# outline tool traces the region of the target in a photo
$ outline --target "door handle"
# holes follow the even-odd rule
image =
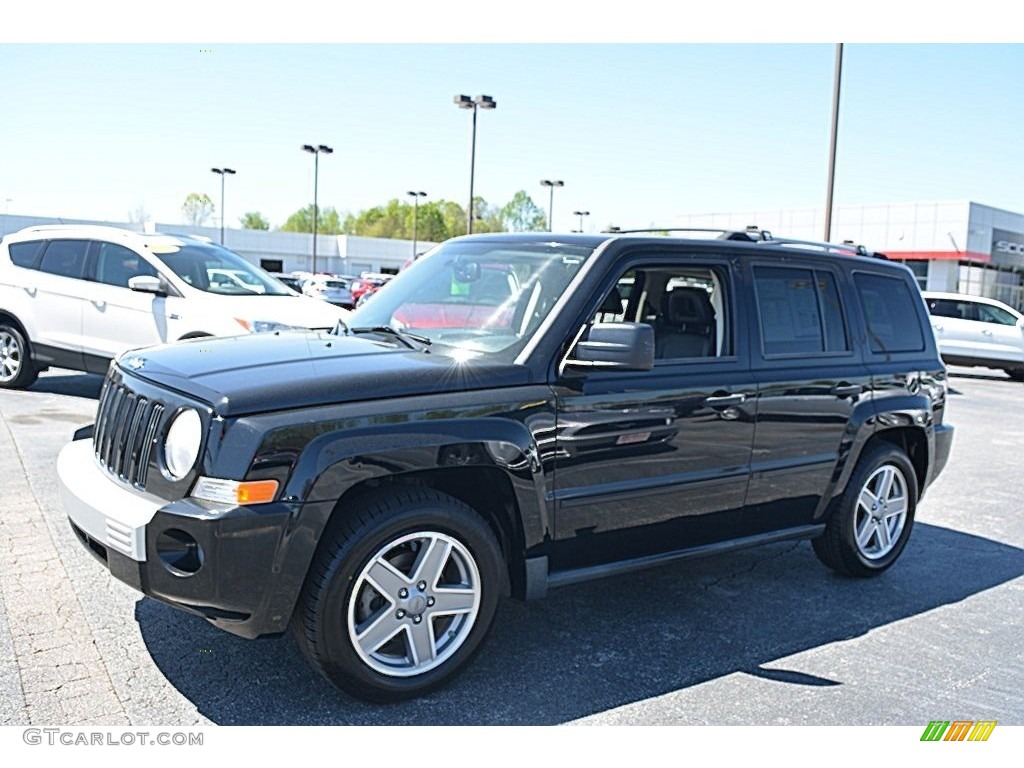
[[[739,405],[745,402],[747,394],[730,394],[732,395],[714,396],[705,397],[705,405],[714,408],[726,407]]]
[[[107,303],[103,300],[91,300],[91,303],[98,309],[103,310]]]
[[[987,329],[982,329],[982,333],[987,336],[991,337],[993,335],[992,331],[991,331]]]
[[[933,324],[934,331],[935,330],[941,332],[944,330],[943,325],[939,324]]]
[[[863,391],[863,385],[840,384],[832,388],[831,392],[834,395],[841,398],[860,395]]]

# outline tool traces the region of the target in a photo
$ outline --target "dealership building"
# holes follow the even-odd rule
[[[963,293],[994,298],[1024,311],[1024,215],[968,201],[960,202],[923,202],[841,206],[834,209],[830,240],[834,242],[851,241],[905,263],[914,272],[922,289]],[[821,241],[824,235],[824,208],[753,210],[725,213],[683,215],[676,218],[672,226],[738,229],[754,226],[780,237]]]

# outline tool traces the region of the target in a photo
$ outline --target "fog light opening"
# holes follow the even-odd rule
[[[157,555],[167,570],[174,575],[183,577],[195,574],[202,567],[204,560],[204,554],[200,545],[189,533],[176,529],[170,529],[163,532],[157,537],[156,546]]]

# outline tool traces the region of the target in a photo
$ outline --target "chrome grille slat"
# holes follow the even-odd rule
[[[100,464],[112,475],[139,488],[144,488],[148,473],[149,463],[165,410],[164,406],[134,392],[112,379],[105,382],[100,398],[93,444],[95,454]]]

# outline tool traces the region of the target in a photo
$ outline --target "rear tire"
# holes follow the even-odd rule
[[[427,488],[401,488],[373,494],[350,509],[340,510],[313,562],[292,621],[300,648],[315,669],[330,682],[356,697],[377,702],[397,701],[417,696],[443,685],[472,658],[487,634],[508,578],[501,550],[490,527],[472,508],[449,496]]]
[[[814,551],[823,564],[844,575],[866,577],[878,575],[893,565],[903,550],[912,530],[918,494],[916,473],[905,453],[897,447],[882,442],[866,448],[829,519],[824,533],[812,541]]]
[[[38,372],[32,360],[29,344],[18,327],[8,322],[1,322],[0,327],[0,388],[13,389],[23,389],[32,385],[38,377]]]

